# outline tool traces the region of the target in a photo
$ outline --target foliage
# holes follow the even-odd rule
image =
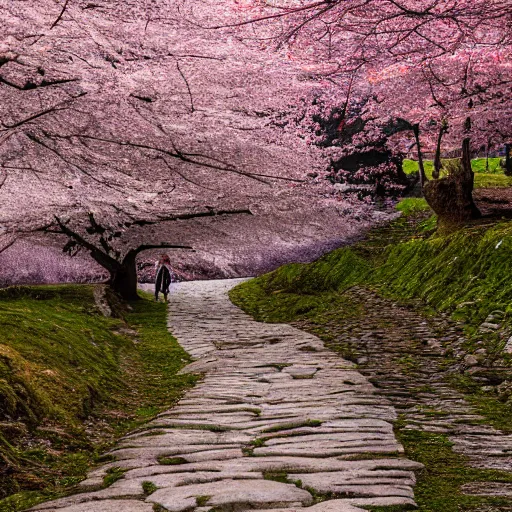
[[[336,98],[352,98],[359,102],[364,98],[371,98],[371,118],[403,119],[425,132],[431,150],[435,150],[437,134],[444,123],[444,134],[459,148],[464,133],[470,132],[479,146],[491,146],[510,136],[506,121],[511,105],[506,91],[510,84],[508,65],[512,49],[509,36],[512,30],[506,20],[511,12],[510,5],[502,0],[466,0],[457,2],[457,9],[447,0],[433,3],[428,0],[402,2],[373,0],[349,2],[325,0],[314,2],[279,2],[270,4],[250,0],[242,7],[236,6],[234,18],[242,22],[237,31],[250,38],[254,29],[267,44],[291,59],[303,62],[305,69],[328,89],[334,107],[340,108],[345,103]]]
[[[2,291],[3,299],[0,303],[2,353],[1,376],[5,384],[1,412],[3,421],[10,419],[36,426],[43,418],[62,421],[67,424],[76,425],[79,419],[87,416],[96,403],[104,399],[114,390],[124,385],[118,373],[120,351],[129,348],[131,341],[113,331],[122,325],[119,320],[105,318],[96,310],[91,287],[69,286],[40,288],[15,288]]]
[[[504,255],[512,245],[512,222],[503,222],[487,229],[485,226],[468,228],[444,237],[437,237],[426,240],[413,240],[390,248],[386,263],[375,270],[372,279],[375,284],[382,287],[386,292],[404,298],[419,297],[438,310],[455,312],[458,317],[475,324],[482,321],[492,310],[503,310],[510,314],[510,300],[512,296],[512,287],[506,279],[511,270],[511,262]]]

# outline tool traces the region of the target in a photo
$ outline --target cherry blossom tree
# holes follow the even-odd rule
[[[440,177],[441,147],[458,148],[471,155],[471,146],[478,148],[509,141],[512,135],[510,131],[510,109],[512,18],[512,6],[507,1],[403,0],[278,0],[268,1],[248,0],[224,2],[226,9],[231,9],[231,15],[222,28],[235,30],[243,40],[278,51],[281,56],[300,63],[305,73],[331,90],[334,84],[343,91],[339,95],[328,93],[333,111],[344,104],[343,96],[348,97],[356,104],[365,96],[373,100],[368,110],[368,119],[390,119],[403,119],[410,124],[427,199],[441,217],[449,208],[456,210],[455,217],[463,220],[479,214],[471,198],[473,177],[468,158],[461,158],[463,173]],[[436,152],[435,183],[427,183],[422,162],[423,147]],[[464,198],[461,203],[438,208],[451,194],[444,194],[442,201],[438,193],[446,185],[458,197]],[[339,119],[342,130],[345,119]],[[200,18],[200,8],[194,11]]]
[[[304,140],[290,137],[272,122],[288,109],[292,99],[302,97],[317,84],[304,78],[293,61],[285,62],[226,33],[199,26],[178,1],[132,2],[43,1],[0,0],[0,22],[5,28],[0,45],[0,102],[4,107],[0,115],[0,252],[21,238],[45,232],[67,245],[67,237],[97,256],[96,248],[116,261],[98,255],[109,269],[112,282],[127,253],[143,247],[163,244],[208,247],[196,232],[194,244],[163,220],[210,213],[255,211],[251,226],[253,239],[268,240],[263,232],[272,216],[279,219],[279,230],[300,243],[299,229],[310,244],[319,233],[314,219],[323,217],[328,208],[336,218],[331,225],[342,231],[343,218],[354,218],[354,226],[370,217],[366,208],[338,201],[326,187],[307,176],[320,168],[319,159]],[[236,235],[246,215],[218,215],[233,226],[226,230],[246,253],[256,247],[251,237]],[[101,245],[101,233],[89,233],[91,217],[109,233],[108,250]],[[220,6],[209,13],[210,21],[225,22],[227,13]],[[310,217],[311,226],[305,225],[305,217],[289,213],[300,203]],[[134,236],[135,226],[148,229],[144,241]],[[156,233],[148,230],[152,222],[167,226]],[[187,234],[188,222],[174,224]],[[338,232],[330,238],[340,240]]]
[[[15,237],[53,223],[55,215],[62,217],[74,211],[80,217],[92,212],[102,221],[122,213],[126,219],[196,212],[240,207],[281,187],[300,180],[307,155],[270,144],[263,134],[267,112],[276,107],[279,93],[266,96],[250,93],[247,84],[263,90],[276,76],[286,94],[301,86],[286,70],[269,75],[260,73],[265,63],[255,52],[217,38],[211,31],[204,34],[176,19],[176,6],[170,1],[141,6],[136,3],[94,5],[84,2],[5,2],[1,3],[2,27],[6,27],[0,50],[0,99],[2,106],[0,136],[1,234],[4,248],[13,242]]]
[[[62,250],[72,257],[82,250],[86,250],[97,263],[107,270],[110,276],[108,283],[114,291],[126,300],[138,300],[136,258],[141,252],[158,249],[162,250],[177,249],[194,250],[191,246],[165,242],[147,242],[143,240],[135,241],[133,236],[128,240],[126,228],[133,226],[144,226],[153,225],[165,222],[173,222],[220,215],[251,215],[249,210],[239,210],[219,211],[210,210],[200,213],[191,213],[178,216],[169,216],[160,215],[156,220],[138,219],[133,219],[129,222],[118,220],[114,224],[112,216],[108,220],[109,224],[100,224],[91,211],[88,216],[85,233],[81,233],[84,223],[80,218],[73,223],[71,219],[66,221],[56,216],[54,221],[51,225],[40,228],[43,233],[64,235],[69,239]]]

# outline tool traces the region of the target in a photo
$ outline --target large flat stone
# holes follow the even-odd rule
[[[183,512],[197,506],[198,498],[204,497],[205,504],[212,507],[230,507],[230,509],[239,509],[243,505],[260,509],[265,507],[276,508],[281,508],[291,504],[307,505],[312,503],[312,497],[307,491],[298,488],[294,485],[264,480],[259,481],[251,480],[224,480],[224,481],[173,488],[159,489],[146,499],[148,501],[159,504],[171,512]]]
[[[66,506],[60,508],[54,506],[49,508],[45,508],[46,512],[116,512],[153,512],[153,508],[151,504],[135,500],[100,500],[102,501],[84,503]],[[42,510],[37,507],[28,510]]]

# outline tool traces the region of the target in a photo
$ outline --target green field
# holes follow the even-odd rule
[[[512,186],[512,177],[505,176],[500,165],[500,158],[489,158],[489,171],[486,172],[486,158],[479,158],[472,160],[472,167],[475,174],[475,188],[500,187],[505,187]],[[404,173],[409,174],[418,170],[418,165],[417,161],[405,159],[403,163]],[[426,174],[429,179],[432,177],[433,165],[433,161],[427,159],[424,164]]]

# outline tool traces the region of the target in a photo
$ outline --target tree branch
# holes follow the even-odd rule
[[[201,212],[195,213],[185,214],[174,216],[160,216],[155,220],[136,220],[128,225],[135,225],[139,226],[152,225],[162,222],[176,221],[183,220],[187,220],[195,218],[199,218],[216,216],[233,215],[254,215],[251,211],[247,209],[221,210],[215,210],[212,208],[205,212]]]
[[[123,262],[129,258],[133,258],[137,256],[141,252],[148,250],[161,249],[185,249],[195,253],[195,250],[190,246],[180,245],[176,245],[168,243],[161,243],[159,244],[144,244],[136,248],[129,251],[124,258]]]
[[[58,23],[59,23],[67,8],[69,1],[70,0],[65,0],[65,2],[61,11],[59,15],[55,21],[53,23],[50,28],[51,31]]]

